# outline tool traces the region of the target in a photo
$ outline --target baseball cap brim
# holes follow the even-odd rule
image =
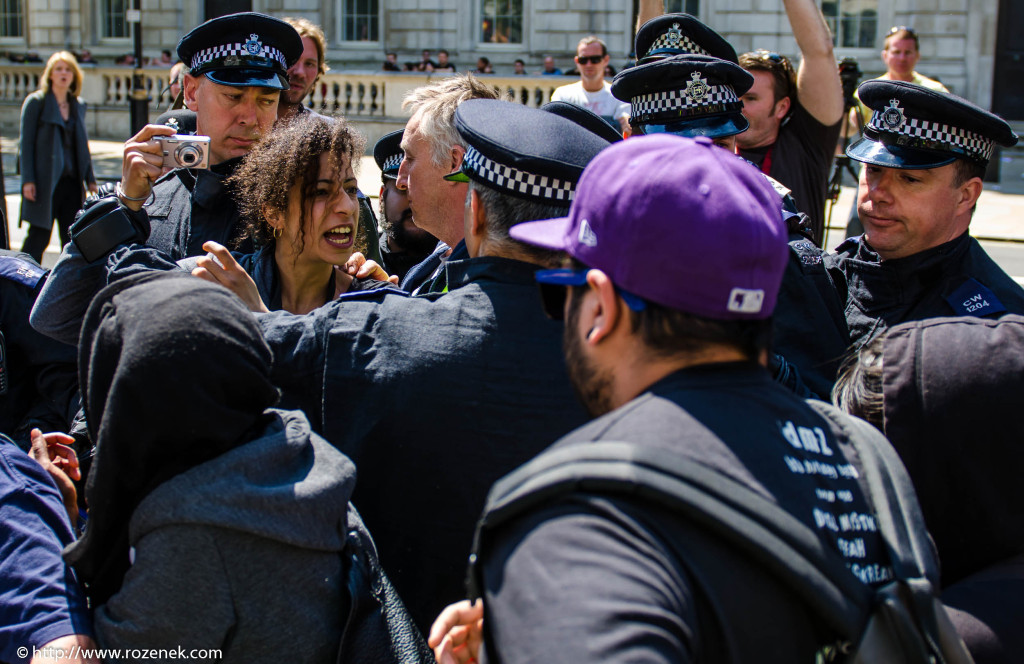
[[[570,245],[569,236],[572,221],[568,216],[550,219],[524,222],[512,226],[509,230],[509,236],[515,240],[546,249],[557,251],[567,251]]]
[[[938,152],[884,143],[866,138],[861,139],[847,148],[846,153],[849,157],[857,161],[877,166],[900,169],[927,169],[940,167],[954,162],[958,156],[945,152]]]
[[[215,69],[203,73],[210,80],[218,84],[235,87],[260,87],[281,90],[289,90],[289,84],[287,78],[275,72],[263,69],[248,69],[233,68],[229,69]]]
[[[740,114],[693,119],[687,119],[665,124],[655,123],[642,123],[644,134],[650,134],[667,133],[685,137],[695,138],[699,136],[705,136],[709,138],[721,138],[735,135],[745,132],[749,127],[749,122]]]

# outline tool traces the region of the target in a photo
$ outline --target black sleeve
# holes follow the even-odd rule
[[[690,581],[659,540],[620,506],[601,498],[571,498],[511,523],[497,535],[484,560],[486,656],[490,662],[666,662],[692,662],[695,616]]]

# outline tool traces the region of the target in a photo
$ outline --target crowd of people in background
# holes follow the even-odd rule
[[[584,35],[566,72],[548,55],[537,74],[576,76],[539,109],[515,102],[481,76],[495,73],[487,57],[463,68],[443,49],[403,65],[389,52],[383,70],[443,73],[405,96],[406,123],[369,146],[347,119],[322,114],[306,103],[327,70],[325,32],[312,21],[245,12],[207,20],[148,64],[167,68],[173,107],[125,141],[120,181],[99,192],[88,151],[80,64],[71,52],[53,53],[21,111],[22,221],[30,226],[22,252],[0,254],[0,662],[96,662],[96,645],[163,661],[208,655],[229,662],[613,662],[882,661],[1010,663],[1024,651],[1024,512],[1018,499],[1017,406],[1024,373],[1024,292],[968,233],[989,159],[1019,139],[1003,119],[933,85],[916,73],[917,33],[896,26],[882,51],[890,72],[859,87],[860,116],[847,118],[829,29],[815,0],[782,1],[801,59],[761,50],[743,53],[693,15],[665,13],[661,1],[640,0],[633,64],[616,73],[604,40]],[[822,245],[826,181],[844,121],[864,126],[845,154],[862,164],[856,202],[865,231],[830,251]],[[368,150],[383,175],[376,210],[359,186],[358,160]],[[52,271],[38,265],[56,221],[63,248]],[[164,142],[191,138],[189,162]]]

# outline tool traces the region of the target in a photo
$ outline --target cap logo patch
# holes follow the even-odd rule
[[[247,52],[253,55],[261,55],[263,47],[257,34],[251,33],[248,42],[245,42],[244,47]]]
[[[696,71],[691,73],[691,80],[686,83],[685,94],[693,103],[700,103],[705,99],[710,91],[706,78],[701,78],[701,73]]]
[[[179,133],[180,129],[179,123],[177,119],[173,117],[168,119],[165,123],[165,125],[170,127],[174,129],[175,133]]]
[[[896,99],[891,99],[890,106],[886,107],[882,113],[881,119],[886,128],[892,131],[897,131],[903,126],[906,121],[905,115],[899,105],[901,103]]]
[[[671,47],[678,47],[681,42],[683,37],[681,32],[679,23],[673,23],[671,27],[667,32],[666,39],[667,44]]]
[[[596,247],[598,243],[598,239],[596,234],[591,227],[587,219],[582,219],[578,234],[578,241],[582,244],[589,247]]]
[[[765,294],[763,290],[759,289],[750,289],[734,288],[730,294],[727,306],[728,311],[736,313],[753,314],[760,313],[763,307]]]

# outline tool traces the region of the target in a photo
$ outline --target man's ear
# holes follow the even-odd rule
[[[476,189],[470,188],[468,195],[469,199],[470,215],[469,224],[466,230],[470,235],[478,239],[484,236],[487,228],[486,217],[481,199]]]
[[[199,84],[199,79],[189,74],[184,74],[182,82],[182,86],[183,102],[187,109],[197,112],[196,92]]]
[[[450,152],[450,168],[449,172],[452,173],[460,169],[466,150],[461,145],[452,145]]]
[[[968,213],[974,208],[983,190],[983,182],[979,177],[973,177],[958,187],[959,195],[957,203],[956,212],[958,215]]]
[[[788,113],[792,105],[791,97],[787,96],[775,103],[774,115],[780,120],[784,119]]]
[[[626,313],[623,309],[613,283],[603,271],[595,269],[590,269],[587,274],[588,296],[589,306],[585,306],[581,314],[581,324],[586,323],[589,330],[586,337],[586,342],[592,345],[596,345],[613,334],[620,325],[626,322]]]

